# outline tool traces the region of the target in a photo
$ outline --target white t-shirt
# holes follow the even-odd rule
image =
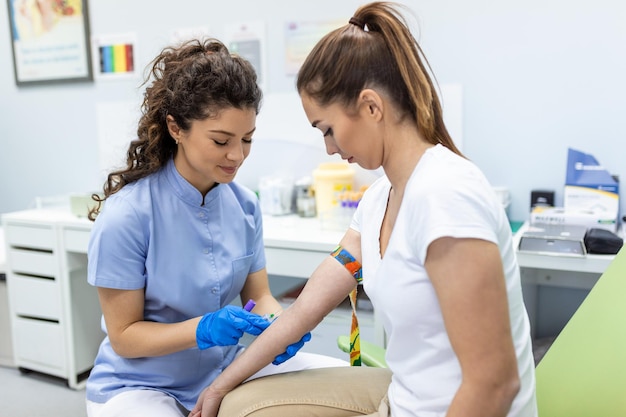
[[[497,244],[501,253],[507,288],[511,325],[521,381],[521,389],[512,406],[509,417],[533,417],[537,415],[535,395],[534,362],[532,354],[529,322],[522,296],[519,270],[512,242],[512,236],[506,213],[492,188],[480,170],[472,163],[438,144],[423,155],[408,182],[398,216],[383,259],[380,255],[379,237],[391,185],[386,177],[381,177],[366,191],[354,217],[351,227],[361,233],[363,268],[363,285],[383,323],[387,336],[386,360],[393,374],[389,392],[392,415],[396,417],[444,416],[461,382],[461,369],[448,337],[436,294],[424,267],[427,248],[433,241],[443,236],[483,239]],[[455,277],[451,276],[450,281],[453,286]]]

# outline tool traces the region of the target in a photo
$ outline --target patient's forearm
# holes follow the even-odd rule
[[[228,367],[223,371],[217,379],[213,382],[212,386],[219,391],[230,391],[258,371],[273,361],[275,357],[284,352],[287,346],[299,340],[310,329],[303,323],[293,323],[293,309],[289,308],[282,314],[280,319],[276,321],[265,331]]]
[[[212,388],[221,391],[229,391],[274,360],[276,356],[283,353],[287,346],[298,341],[305,333],[314,329],[328,313],[343,301],[356,284],[355,280],[341,264],[329,256],[316,270],[299,296],[292,306],[285,310],[280,317],[253,342],[212,384]]]

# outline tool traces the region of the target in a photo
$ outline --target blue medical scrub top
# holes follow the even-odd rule
[[[166,166],[156,173],[126,186],[108,198],[92,229],[88,252],[88,282],[94,286],[128,290],[145,289],[144,320],[166,323],[179,322],[217,310],[229,304],[239,295],[248,275],[266,267],[262,235],[262,218],[258,199],[252,191],[235,183],[221,184],[215,187],[203,198],[199,191],[183,178],[171,159]],[[118,356],[112,348],[106,336],[101,345],[86,387],[86,398],[101,404],[120,392],[140,388],[160,390],[171,395],[190,410],[200,393],[234,358],[241,346],[214,347],[201,351],[195,348],[164,356],[128,359]]]

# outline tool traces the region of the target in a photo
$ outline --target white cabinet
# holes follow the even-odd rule
[[[9,314],[13,347],[14,364],[24,371],[36,371],[66,379],[70,388],[81,388],[92,366],[100,343],[104,336],[100,328],[101,313],[96,289],[87,283],[87,244],[91,227],[90,222],[62,211],[33,210],[6,214],[2,218],[4,227],[7,262],[6,278],[9,304]]]

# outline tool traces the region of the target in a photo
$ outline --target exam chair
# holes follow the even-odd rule
[[[539,417],[587,417],[591,416],[614,417],[626,417],[626,250],[621,250],[592,289],[581,305],[555,340],[536,368],[537,397]]]
[[[361,339],[360,342],[361,360],[363,365],[373,367],[388,368],[387,364],[385,360],[385,349],[382,347]],[[340,335],[337,339],[337,344],[340,350],[349,354],[350,350],[350,341],[348,335]]]

